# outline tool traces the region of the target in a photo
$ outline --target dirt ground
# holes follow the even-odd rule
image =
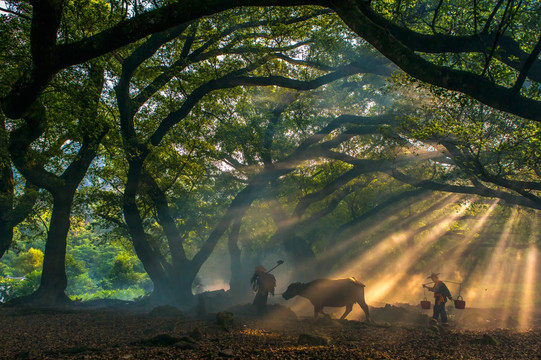
[[[457,322],[457,314],[452,314],[451,327],[430,326],[427,314],[407,306],[388,306],[371,309],[372,323],[349,320],[299,318],[288,308],[278,305],[270,306],[268,315],[258,316],[250,305],[232,307],[227,311],[195,317],[171,307],[156,308],[151,311],[128,306],[43,309],[0,307],[0,359],[216,359],[225,358],[248,359],[505,359],[541,359],[541,331],[540,327],[524,332],[499,328],[494,320],[486,321],[492,312],[470,310],[466,317],[479,321],[477,329],[466,329]]]

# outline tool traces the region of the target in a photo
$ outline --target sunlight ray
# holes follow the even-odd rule
[[[392,217],[387,221],[380,221],[375,224],[372,224],[369,228],[351,235],[348,239],[341,242],[340,246],[336,246],[329,250],[331,254],[356,245],[360,237],[365,237],[382,229],[388,228],[391,222],[393,227],[400,228],[405,226],[423,217],[428,213],[433,212],[457,201],[458,195],[445,194],[444,196],[434,198],[433,205],[418,214],[400,218],[399,215]],[[399,212],[395,209],[388,210],[396,215]]]
[[[421,212],[413,215],[400,217],[399,213],[395,209],[391,210],[395,213],[389,216],[385,216],[385,220],[370,224],[350,237],[327,249],[324,256],[307,262],[301,266],[305,269],[315,268],[318,269],[328,269],[332,264],[341,263],[351,264],[352,262],[343,261],[343,256],[347,256],[356,251],[360,247],[359,243],[365,239],[376,236],[380,232],[388,233],[388,230],[394,228],[414,228],[414,222],[423,219],[431,214],[436,213],[443,208],[459,201],[460,196],[453,194],[444,194],[444,196],[437,196],[432,200],[428,200],[432,205]],[[394,246],[398,246],[413,234],[412,233],[393,233],[389,235],[383,240],[379,241],[374,245],[366,245],[368,250],[362,251],[360,257],[353,262],[353,263],[362,265],[362,271],[358,271],[350,265],[350,273],[344,276],[355,276],[361,278],[368,272],[370,266],[374,266],[377,262],[370,261],[370,259],[378,260],[388,249]],[[328,277],[336,277],[337,271],[331,271],[325,270],[321,276]],[[407,205],[406,203],[401,210],[406,210]],[[332,258],[337,261],[331,262]]]
[[[477,266],[473,270],[473,276],[468,279],[468,287],[467,296],[471,298],[475,298],[478,302],[486,307],[491,307],[496,305],[498,293],[502,286],[508,264],[505,260],[505,251],[509,242],[512,228],[517,219],[517,210],[515,207],[504,225],[502,232],[489,258]],[[479,289],[485,289],[481,292]]]
[[[469,203],[464,203],[459,210],[432,223],[432,229],[425,235],[421,235],[419,240],[402,252],[398,258],[391,263],[379,269],[378,273],[372,276],[376,277],[366,281],[370,286],[366,296],[368,302],[380,302],[405,301],[404,295],[410,293],[410,279],[412,278],[411,269],[417,262],[420,256],[430,251],[430,246],[437,241],[442,234],[446,232],[450,224],[463,214],[469,206]],[[356,271],[365,261],[374,262],[380,261],[385,257],[383,253],[378,253],[379,257],[371,257],[373,258],[362,257],[354,268]],[[350,271],[343,269],[338,275],[345,275],[344,271]],[[423,280],[420,274],[416,281]],[[408,237],[404,236],[401,240]]]
[[[538,264],[539,253],[536,247],[533,243],[528,250],[528,253],[526,257],[526,266],[524,274],[524,282],[525,286],[521,303],[518,322],[519,329],[524,330],[529,329],[532,324],[531,320],[533,315],[535,300],[535,291],[538,287],[536,283],[537,281],[537,275],[536,271]]]
[[[401,218],[397,215],[393,216],[388,216],[386,220],[371,224],[368,228],[364,228],[362,232],[358,232],[352,235],[347,239],[340,242],[340,244],[334,246],[326,251],[326,256],[332,256],[343,251],[351,248],[357,246],[360,239],[365,238],[377,232],[390,227],[399,228],[405,227],[417,219],[422,218],[425,214],[442,208],[456,201],[459,196],[451,196],[451,194],[446,194],[442,197],[439,197],[433,201],[434,205],[417,215]],[[386,245],[386,241],[391,241],[390,238],[379,242],[374,246],[380,249],[384,249]],[[396,241],[400,242],[400,235],[392,241]],[[366,257],[378,256],[377,254],[368,256]],[[390,211],[396,212],[396,208]],[[377,252],[382,250],[374,250]]]
[[[450,254],[446,255],[447,260],[446,261],[446,265],[454,264],[458,264],[461,262],[469,248],[473,245],[474,239],[480,230],[486,225],[487,221],[496,208],[499,202],[499,199],[496,199],[483,214],[479,220],[474,223],[470,222],[465,226],[466,229],[470,229],[469,233],[464,237],[466,238],[460,240],[459,244],[452,249]],[[458,271],[460,278],[463,278],[462,274]],[[471,223],[474,226],[470,226]]]
[[[518,279],[518,275],[522,272],[522,267],[523,263],[522,258],[522,251],[518,251],[513,262],[512,271],[505,276],[503,281],[502,286],[498,291],[497,297],[503,299],[503,306],[501,314],[502,319],[505,327],[511,327],[515,325],[515,320],[512,315],[513,306],[516,304],[516,299],[517,295],[516,290],[516,284]]]
[[[355,259],[355,265],[347,264],[343,266],[335,272],[334,276],[340,276],[344,275],[348,272],[351,274],[355,274],[367,272],[367,270],[380,263],[383,257],[385,257],[389,250],[403,244],[414,235],[416,230],[411,226],[410,229],[396,233],[397,232],[392,233],[380,241],[374,246],[365,252],[357,259]],[[454,196],[447,199],[440,207],[444,207],[457,201],[458,196]],[[405,218],[404,223],[407,222]]]
[[[441,269],[445,271],[441,275],[449,282],[452,278],[453,283],[449,284],[451,292],[454,296],[462,295],[460,292],[459,283],[463,283],[467,274],[463,266],[465,257],[469,256],[469,252],[478,245],[475,240],[479,232],[486,224],[490,216],[498,204],[499,200],[495,200],[479,219],[473,218],[468,219],[462,228],[469,229],[469,232],[453,242],[449,241],[442,244],[438,244],[442,257],[438,256],[429,258],[427,253],[420,261],[426,262],[426,268],[435,269]],[[422,289],[417,289],[414,293],[420,295]]]

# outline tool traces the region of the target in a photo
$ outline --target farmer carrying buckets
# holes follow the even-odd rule
[[[440,316],[442,325],[447,325],[447,315],[445,309],[445,305],[447,301],[447,298],[451,300],[453,299],[449,290],[445,284],[439,278],[439,273],[432,273],[428,278],[434,282],[434,286],[430,287],[425,284],[422,286],[430,291],[434,292],[435,304],[433,308],[433,312],[432,321],[437,322]]]

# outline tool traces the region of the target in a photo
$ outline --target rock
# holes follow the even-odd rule
[[[428,328],[432,331],[436,333],[440,333],[441,329],[437,325],[433,324],[430,324]]]
[[[184,313],[177,308],[173,306],[167,305],[162,305],[164,306],[159,306],[154,308],[150,311],[148,315],[154,317],[183,317]]]
[[[499,345],[499,341],[493,337],[487,334],[484,334],[482,340],[480,341],[484,344],[489,345]]]
[[[322,336],[313,335],[304,333],[299,335],[298,342],[299,345],[317,346],[326,345],[331,341],[327,338]]]
[[[226,311],[222,311],[224,312],[218,312],[216,316],[217,325],[225,329],[226,329],[230,328],[233,324],[234,318],[233,313]]]
[[[285,306],[278,304],[271,304],[267,305],[265,310],[262,314],[253,304],[244,304],[242,305],[237,305],[227,308],[227,311],[232,312],[235,316],[242,317],[252,317],[263,318],[280,321],[289,320],[297,320],[296,314],[289,308]]]
[[[208,291],[201,293],[197,295],[197,303],[195,307],[192,311],[199,317],[205,318],[208,314],[212,314],[223,310],[231,306],[232,300],[231,294],[223,289],[213,291]]]
[[[374,307],[370,308],[371,316],[372,320],[379,322],[400,323],[416,324],[421,325],[425,324],[430,318],[426,315],[418,312],[409,310],[405,308],[400,307],[389,304],[384,305],[386,306],[380,308]]]
[[[195,328],[186,334],[189,336],[189,337],[196,341],[198,341],[202,340],[203,336],[203,334],[201,331],[197,326],[196,328]]]
[[[17,353],[14,357],[14,359],[30,359],[31,357],[31,355],[29,351],[24,351]]]
[[[233,350],[228,348],[226,349],[221,349],[223,350],[219,351],[218,356],[227,357],[233,357]]]
[[[314,320],[314,326],[320,327],[321,326],[337,326],[339,327],[343,325],[337,320],[333,319],[330,317],[324,316],[326,317],[318,317],[318,318]]]
[[[189,342],[190,343],[195,344],[196,342],[193,338],[188,336],[185,336],[181,338],[180,337],[179,341]]]
[[[147,346],[170,346],[175,344],[182,340],[182,339],[169,336],[171,335],[164,334],[160,334],[152,338],[145,340],[141,340],[134,343],[135,344],[137,344]]]
[[[269,314],[269,316],[273,318],[274,319],[282,321],[287,320],[297,320],[297,315],[288,307],[278,304],[272,304],[274,305],[269,305],[267,306]]]
[[[174,344],[174,347],[178,349],[185,350],[192,350],[197,348],[197,344],[191,341],[182,340]]]

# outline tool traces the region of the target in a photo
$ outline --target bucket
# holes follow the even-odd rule
[[[465,302],[461,296],[459,295],[455,301],[454,299],[454,304],[456,309],[465,309]]]
[[[431,302],[425,299],[426,300],[422,300],[420,303],[422,309],[430,309],[431,305]]]

